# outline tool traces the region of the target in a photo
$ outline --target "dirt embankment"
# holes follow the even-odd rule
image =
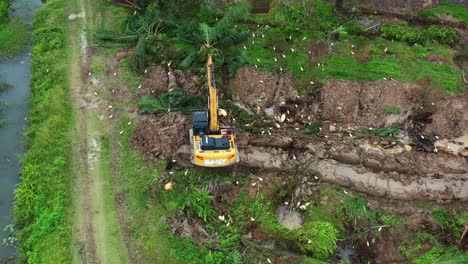
[[[378,196],[387,196],[400,199],[426,199],[443,201],[457,199],[468,200],[468,162],[466,156],[446,154],[434,147],[431,140],[446,138],[452,139],[466,133],[468,126],[468,113],[462,109],[468,109],[468,94],[446,98],[428,93],[421,84],[403,84],[390,80],[383,80],[375,82],[363,82],[331,80],[321,88],[321,94],[318,100],[299,95],[295,88],[295,81],[292,76],[261,72],[251,68],[242,68],[230,83],[231,89],[235,89],[237,102],[250,111],[271,116],[275,123],[275,127],[265,127],[261,134],[239,132],[237,136],[242,166],[257,168],[286,175],[292,172],[304,175],[312,180],[325,180],[344,186],[349,186],[366,193]],[[142,125],[132,138],[132,143],[150,159],[175,159],[183,163],[188,160],[187,133],[190,123],[190,117],[175,113],[146,117]],[[398,124],[401,128],[399,138],[404,144],[400,145],[380,138],[360,136],[359,129],[373,130]],[[321,131],[318,136],[307,136],[296,131],[314,122],[321,122]],[[466,149],[460,154],[467,154]]]

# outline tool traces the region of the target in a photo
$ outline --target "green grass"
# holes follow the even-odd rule
[[[460,263],[468,263],[468,254],[459,251],[454,247],[446,247],[437,245],[425,253],[413,259],[410,263],[415,264],[438,263],[442,264],[443,263],[452,263],[456,264]]]
[[[461,80],[461,73],[448,65],[439,65],[434,62],[430,62],[423,60],[419,60],[400,58],[395,55],[385,55],[373,56],[370,62],[366,63],[360,62],[349,56],[341,55],[324,57],[324,62],[325,66],[314,68],[313,70],[317,79],[325,83],[329,78],[339,79],[375,81],[382,79],[394,79],[401,82],[417,82],[422,80],[427,77],[430,79],[433,88],[440,89],[449,94],[459,93],[463,90]]]
[[[96,240],[101,241],[105,241],[105,243],[96,243],[96,248],[100,260],[104,262],[115,263],[128,263],[127,251],[125,247],[119,223],[118,213],[116,209],[115,198],[116,186],[112,168],[110,164],[112,165],[110,143],[109,135],[100,136],[96,135],[94,139],[101,148],[101,152],[96,153],[96,164],[88,168],[91,177],[96,181],[95,188],[90,197],[95,204],[94,228]],[[99,124],[102,122],[94,115],[88,122],[88,127],[90,130],[99,131]]]
[[[70,163],[71,136],[70,132],[73,116],[69,91],[67,43],[67,23],[66,18],[63,14],[65,0],[52,0],[47,2],[46,6],[38,12],[35,19],[33,37],[35,41],[32,56],[32,78],[31,83],[32,95],[28,117],[30,124],[26,134],[26,139],[28,151],[23,158],[21,174],[21,182],[15,192],[14,220],[19,229],[18,236],[18,248],[19,262],[38,263],[65,263],[70,261],[71,224],[68,220],[67,209],[70,204],[70,180],[71,176]],[[50,24],[59,29],[53,34],[47,34]],[[49,45],[52,43],[62,43],[59,45]]]
[[[389,106],[385,108],[385,112],[389,114],[394,114],[392,115],[400,114],[401,111],[399,107],[397,106]]]
[[[304,93],[311,92],[311,82],[318,82],[325,83],[331,79],[361,80],[374,81],[384,79],[393,79],[406,83],[414,83],[429,77],[432,88],[439,89],[449,94],[455,94],[463,91],[461,73],[450,65],[426,61],[427,56],[433,54],[439,54],[446,58],[449,63],[452,59],[453,50],[448,46],[430,42],[423,45],[409,45],[403,42],[391,41],[380,38],[371,40],[364,37],[350,36],[348,40],[337,45],[335,53],[320,57],[320,66],[316,64],[312,65],[308,52],[311,41],[322,38],[315,31],[303,30],[290,35],[284,30],[269,27],[252,30],[256,36],[247,42],[244,54],[246,65],[265,71],[280,72],[291,72],[299,80],[299,90]],[[363,61],[358,58],[364,55],[366,49],[368,49],[368,58]],[[290,36],[293,40],[287,41]]]
[[[382,139],[390,141],[397,141],[397,138],[394,136],[399,132],[400,128],[401,127],[395,126],[390,126],[385,128],[379,129],[362,129],[358,131],[356,135],[359,137],[372,136],[376,137],[380,137]]]
[[[17,55],[24,51],[27,45],[30,35],[28,29],[28,25],[22,22],[17,19],[13,19],[5,24],[0,26],[0,56],[3,57],[9,56],[10,57]]]
[[[140,154],[132,148],[128,139],[136,128],[134,124],[128,125],[130,121],[125,115],[120,118],[120,128],[123,132],[119,135],[118,142],[121,143],[120,152],[121,158],[120,168],[123,190],[127,194],[127,198],[129,213],[133,218],[132,228],[139,247],[143,256],[147,263],[184,263],[184,261],[179,261],[174,248],[170,248],[174,245],[166,223],[158,224],[164,215],[165,209],[160,201],[151,196],[148,191],[150,187],[154,185],[162,174],[163,162],[160,167],[155,167],[149,163],[145,162]]]
[[[468,23],[468,9],[463,5],[457,5],[448,3],[448,1],[444,0],[440,1],[438,6],[434,8],[426,9],[422,10],[419,14],[422,16],[425,16],[431,18],[436,18],[438,14],[439,15],[450,15],[460,22],[467,23]]]

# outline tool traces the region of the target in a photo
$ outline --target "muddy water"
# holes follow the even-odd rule
[[[28,102],[30,94],[30,88],[29,84],[31,75],[30,64],[29,47],[23,54],[13,58],[0,60],[0,82],[9,83],[12,87],[0,95],[0,102],[4,102],[7,106],[3,114],[2,119],[6,119],[7,123],[4,127],[0,128],[0,264],[15,258],[15,247],[3,245],[3,240],[8,238],[9,232],[4,230],[5,226],[12,224],[13,191],[20,179],[19,175],[20,167],[20,156],[24,153],[23,134],[25,127],[27,123],[26,116],[28,109]],[[20,0],[14,2],[12,6],[15,12],[11,14],[27,22],[31,22],[34,14],[34,10],[41,6],[40,0]]]

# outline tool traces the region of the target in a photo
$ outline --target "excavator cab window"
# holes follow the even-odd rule
[[[225,138],[215,138],[207,136],[203,136],[201,142],[201,149],[204,150],[228,150],[230,147],[229,139]]]
[[[192,122],[193,130],[195,135],[201,135],[208,134],[208,129],[209,125],[208,116],[207,112],[201,111],[196,111],[192,112]]]

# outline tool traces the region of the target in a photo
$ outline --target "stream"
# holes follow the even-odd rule
[[[31,42],[28,47],[22,54],[12,58],[0,60],[0,83],[7,83],[12,87],[0,94],[0,102],[6,106],[1,117],[7,123],[2,127],[0,127],[0,263],[14,261],[16,252],[16,247],[4,244],[5,239],[8,243],[8,237],[11,232],[5,227],[10,226],[13,222],[12,210],[14,199],[14,190],[20,179],[19,173],[21,168],[20,161],[25,150],[24,141],[24,133],[27,122],[26,117],[28,112],[30,91],[31,65],[30,56]],[[34,11],[43,4],[38,0],[16,0],[12,5],[10,17],[17,17],[23,21],[31,23],[33,19]]]

